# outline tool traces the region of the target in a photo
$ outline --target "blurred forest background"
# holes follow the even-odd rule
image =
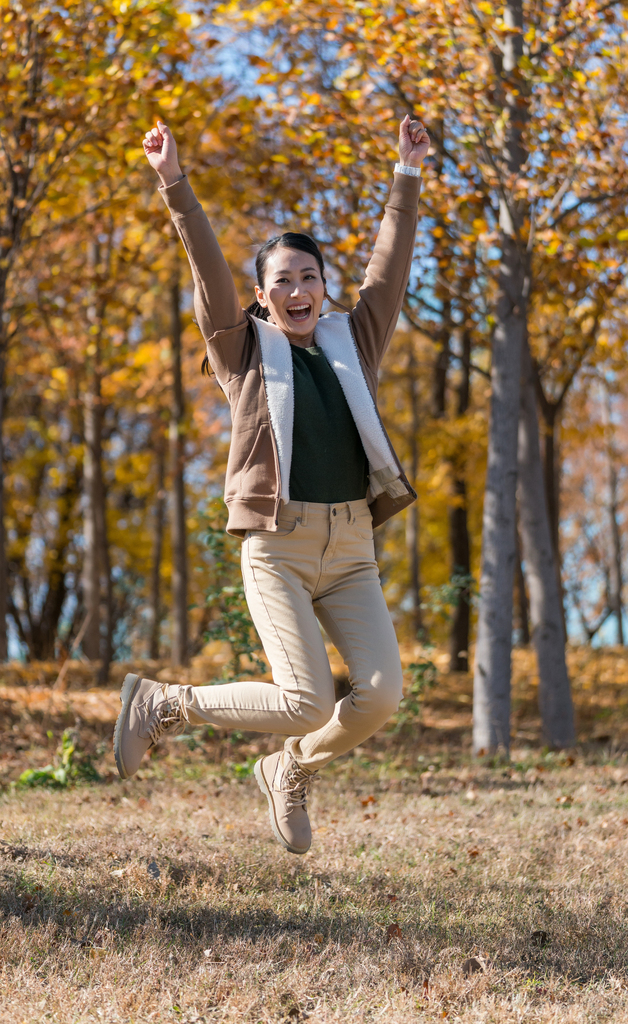
[[[192,316],[189,268],[140,146],[144,133],[158,118],[170,125],[179,145],[181,162],[217,232],[245,305],[252,299],[255,248],[268,237],[286,229],[307,230],[322,244],[334,297],[355,300],[389,191],[399,120],[409,111],[422,118],[434,142],[426,160],[415,258],[403,313],[381,375],[382,416],[420,498],[376,534],[384,590],[402,639],[421,637],[451,651],[451,668],[466,670],[477,616],[494,345],[500,342],[504,215],[512,216],[519,262],[526,270],[525,311],[515,304],[536,405],[544,507],[567,636],[572,643],[624,644],[626,632],[623,586],[627,558],[626,483],[628,349],[626,271],[628,244],[626,155],[628,12],[622,3],[581,0],[363,2],[359,0],[248,0],[199,4],[173,0],[68,0],[63,5],[25,0],[0,4],[0,425],[4,538],[0,546],[0,609],[6,603],[7,631],[0,657],[62,662],[71,654],[99,663],[105,679],[112,660],[169,658],[184,665],[210,641],[243,626],[237,544],[225,535],[221,496],[229,435],[229,413],[219,386],[199,373],[205,346]],[[530,555],[519,537],[512,572],[512,641],[530,643]]]

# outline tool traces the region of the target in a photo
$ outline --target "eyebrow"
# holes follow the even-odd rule
[[[279,269],[275,271],[275,275],[282,274],[287,274],[291,271],[287,269]],[[312,267],[304,267],[306,268],[301,268],[301,272],[314,271],[318,268]]]

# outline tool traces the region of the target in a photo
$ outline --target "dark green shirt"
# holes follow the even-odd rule
[[[289,487],[291,500],[330,503],[362,499],[366,497],[368,486],[368,463],[359,434],[340,384],[321,349],[317,347],[303,348],[291,344],[294,379],[294,419],[292,460]]]

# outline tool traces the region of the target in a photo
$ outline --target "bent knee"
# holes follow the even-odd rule
[[[315,703],[301,700],[297,705],[292,707],[292,716],[295,732],[304,735],[318,730],[324,727],[329,721],[333,715],[335,706],[333,701],[327,703],[319,702]]]
[[[358,701],[365,706],[365,710],[385,721],[397,712],[403,695],[401,670],[399,673],[392,673],[385,678],[381,675],[369,680],[368,684],[357,688]]]

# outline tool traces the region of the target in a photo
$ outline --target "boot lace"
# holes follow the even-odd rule
[[[280,789],[286,795],[286,803],[289,808],[298,807],[306,807],[312,784],[318,780],[318,772],[310,772],[299,765],[296,761],[292,760],[289,767],[285,769],[282,777]]]
[[[166,731],[173,735],[179,735],[184,731],[186,723],[180,699],[176,698],[166,699],[155,707],[148,720],[146,728],[151,740],[152,745],[156,745]]]

